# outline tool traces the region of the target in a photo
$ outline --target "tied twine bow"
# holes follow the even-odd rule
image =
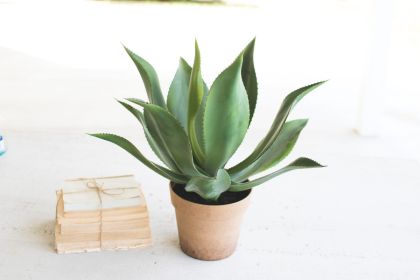
[[[100,227],[100,237],[99,235],[100,247],[102,250],[103,246],[103,236],[102,238],[103,232],[103,205],[102,194],[108,195],[111,196],[116,196],[120,195],[124,193],[126,189],[136,189],[136,187],[125,187],[111,188],[105,189],[103,183],[101,184],[98,183],[95,178],[88,179],[86,183],[86,187],[90,189],[96,190],[98,197],[99,201]],[[134,195],[136,196],[129,197],[128,199],[140,197],[139,195]]]

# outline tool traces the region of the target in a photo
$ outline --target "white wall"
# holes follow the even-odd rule
[[[420,93],[416,83],[420,66],[420,22],[418,1],[312,1],[302,0],[297,1],[261,1],[259,6],[241,6],[163,5],[90,1],[6,1],[0,5],[0,129],[83,129],[131,127],[130,116],[120,109],[113,99],[131,96],[145,96],[139,76],[119,43],[122,42],[149,60],[159,72],[163,89],[167,90],[180,54],[192,62],[194,37],[198,38],[202,51],[204,76],[209,82],[229,63],[253,36],[257,34],[256,61],[260,92],[254,130],[264,132],[286,93],[300,86],[320,80],[330,79],[329,83],[305,100],[294,115],[311,117],[310,129],[322,131],[341,130],[349,131],[362,126],[364,122],[380,119],[382,123],[379,133],[404,133],[410,135],[420,128]],[[385,68],[383,85],[366,88],[363,82],[368,84],[383,64]],[[364,109],[360,124],[360,94],[381,90],[373,94]],[[381,61],[381,56],[372,57],[379,52],[384,54],[383,48],[388,48],[386,62]],[[387,2],[390,9],[390,15],[383,15],[383,7]],[[387,33],[379,36],[379,42],[372,39],[378,31]],[[374,27],[379,18],[382,24],[379,29]],[[369,68],[371,61],[381,64]]]

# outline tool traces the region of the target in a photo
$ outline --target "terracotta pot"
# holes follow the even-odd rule
[[[179,196],[172,188],[176,185],[171,182],[170,186],[171,200],[176,212],[176,215],[180,245],[183,252],[194,258],[202,260],[217,260],[225,258],[229,256],[234,252],[236,247],[243,215],[249,204],[250,198],[249,191],[245,198],[233,203],[221,205],[208,205],[191,202]]]

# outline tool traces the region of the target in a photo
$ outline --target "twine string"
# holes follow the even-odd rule
[[[123,194],[127,188],[128,187],[121,187],[115,188],[105,189],[103,183],[99,184],[93,177],[93,179],[89,179],[86,183],[87,188],[96,190],[97,196],[98,194],[99,203],[100,225],[100,237],[99,235],[100,246],[101,250],[103,247],[103,205],[102,194],[105,194],[111,196],[117,196]],[[136,198],[141,196],[138,195],[136,195],[131,197],[129,198]],[[118,192],[113,192],[113,191],[117,191]]]
[[[103,247],[103,239],[102,235],[103,229],[103,212],[102,201],[102,197],[101,193],[105,192],[104,191],[103,188],[103,184],[98,184],[98,182],[94,179],[92,179],[86,182],[86,186],[87,188],[96,190],[97,195],[99,200],[99,206],[100,226],[100,232],[99,236],[100,248],[101,250]]]

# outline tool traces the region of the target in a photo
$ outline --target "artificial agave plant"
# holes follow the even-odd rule
[[[249,156],[230,168],[226,168],[227,163],[241,143],[251,122],[256,106],[258,92],[253,57],[255,38],[246,47],[237,57],[215,80],[209,89],[201,77],[200,52],[196,41],[194,62],[192,68],[182,57],[179,62],[179,67],[170,86],[166,103],[162,93],[157,75],[151,64],[127,48],[125,49],[135,64],[144,82],[149,102],[134,98],[127,98],[127,102],[117,101],[135,116],[142,126],[149,145],[157,156],[167,166],[164,167],[147,159],[131,142],[124,138],[113,134],[90,134],[96,137],[113,143],[124,149],[155,172],[178,184],[185,184],[185,191],[196,193],[206,200],[217,201],[220,195],[226,191],[237,192],[250,189],[286,172],[297,169],[321,167],[323,166],[308,158],[300,157],[277,171],[256,179],[249,178],[277,164],[287,156],[294,146],[300,133],[307,123],[307,119],[301,119],[286,121],[293,107],[308,93],[321,85],[324,81],[312,84],[298,89],[286,96],[268,132]],[[142,111],[131,105],[141,106]]]

